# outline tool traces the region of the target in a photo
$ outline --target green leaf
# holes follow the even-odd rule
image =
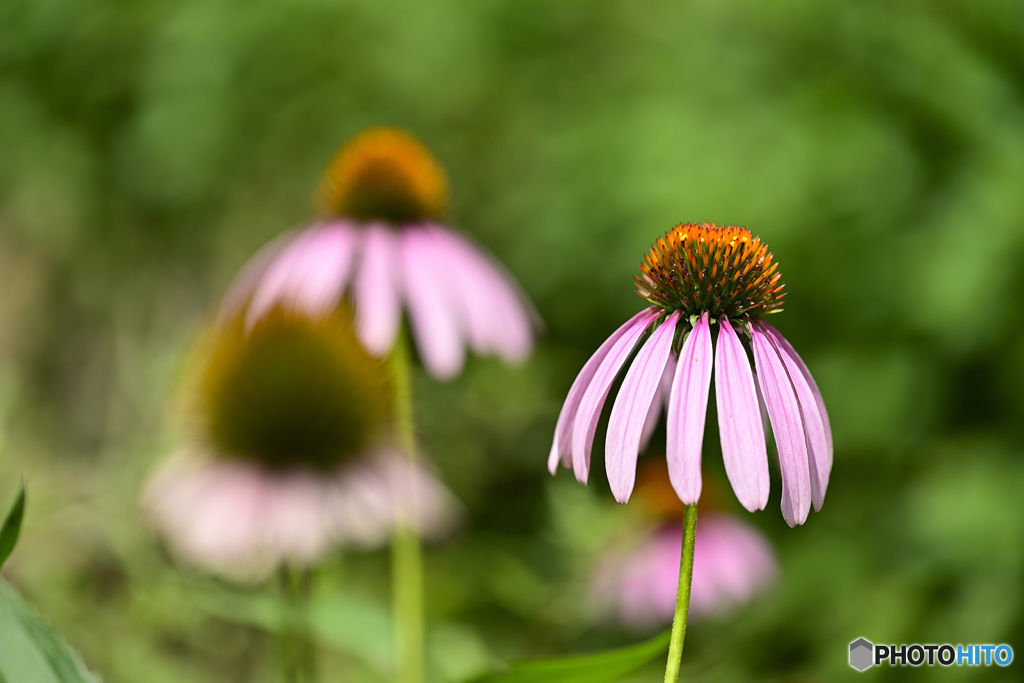
[[[0,567],[1,569],[16,545],[20,532],[25,506],[26,491],[23,481],[17,496],[0,530]]]
[[[485,675],[474,679],[470,683],[610,683],[635,671],[666,652],[670,634],[666,632],[647,641],[620,649],[596,654],[553,659],[528,661],[513,664],[503,673]]]
[[[58,635],[54,634],[26,604],[21,600],[9,586],[0,581],[0,666],[0,683],[97,683],[96,679],[87,671],[79,658]]]

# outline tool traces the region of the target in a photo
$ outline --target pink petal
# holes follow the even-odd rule
[[[679,313],[675,311],[661,324],[639,350],[622,383],[611,412],[606,441],[606,470],[613,495],[619,503],[627,503],[635,483],[636,465],[643,428],[652,403],[658,391],[670,353]]]
[[[403,285],[405,298],[408,302],[411,327],[417,343],[417,347],[426,369],[438,379],[449,379],[461,370],[464,360],[464,349],[457,311],[457,302],[453,301],[449,291],[444,269],[448,267],[431,239],[421,227],[405,227],[399,235],[404,276]]]
[[[330,225],[313,227],[300,234],[277,257],[268,267],[254,293],[247,313],[246,322],[250,327],[276,303],[296,307],[313,315],[324,315],[336,306],[347,282],[358,240],[358,232],[349,223],[339,222]]]
[[[364,548],[375,548],[386,545],[394,529],[391,522],[393,506],[387,487],[371,458],[355,461],[341,470],[341,475],[333,480],[329,499],[331,503],[330,511],[333,532],[340,542]]]
[[[384,470],[385,480],[390,488],[393,502],[394,528],[403,527],[415,529],[420,536],[428,539],[437,539],[449,534],[455,527],[460,510],[458,503],[442,482],[426,465],[421,454],[415,462],[399,454],[385,454],[378,457]]]
[[[372,353],[379,356],[386,355],[394,342],[401,319],[401,313],[399,297],[400,259],[397,241],[393,230],[386,225],[374,224],[366,228],[363,243],[363,250],[353,286],[353,296],[355,303],[356,328],[363,344]]]
[[[670,480],[681,501],[686,504],[695,504],[700,495],[702,485],[701,474],[701,452],[712,366],[712,346],[708,316],[705,311],[701,316],[685,341],[681,350],[671,393],[669,397],[667,420],[667,458]]]
[[[830,425],[822,396],[807,367],[790,343],[773,327],[762,321],[761,325],[770,337],[785,365],[793,383],[804,419],[808,449],[810,453],[810,473],[813,505],[815,510],[820,510],[826,490],[833,461],[833,446]]]
[[[770,485],[765,435],[752,373],[746,353],[730,322],[724,318],[720,321],[715,363],[715,379],[717,408],[723,458],[727,475],[740,503],[749,511],[763,510],[767,503]]]
[[[325,506],[324,483],[312,472],[297,470],[286,472],[268,474],[264,476],[265,498],[262,513],[263,520],[261,526],[264,542],[278,554],[289,558],[299,564],[309,565],[328,552],[332,544],[331,531]]]
[[[645,450],[658,424],[662,409],[667,402],[675,372],[676,360],[671,352],[663,372],[660,386],[654,397],[641,434],[640,450]]]
[[[598,368],[618,340],[635,327],[642,320],[648,319],[651,314],[650,309],[645,309],[636,314],[613,333],[598,349],[585,364],[574,381],[563,404],[557,422],[548,462],[548,468],[552,475],[556,473],[559,460],[567,467],[572,467],[572,429],[580,403]]]
[[[604,402],[616,376],[649,324],[661,313],[659,309],[647,308],[647,315],[634,317],[635,322],[620,338],[616,340],[598,366],[591,381],[585,390],[573,422],[572,435],[572,457],[574,473],[580,482],[586,483],[589,473],[590,456],[594,436]]]
[[[516,362],[525,359],[532,349],[534,321],[537,315],[515,282],[501,266],[465,237],[441,226],[431,224],[428,228],[449,257],[449,267],[456,290],[454,294],[462,305],[465,324],[471,347],[479,353],[496,353],[509,361]]]
[[[261,249],[245,265],[229,286],[221,305],[219,316],[222,322],[240,311],[255,291],[268,268],[289,245],[297,238],[292,231],[279,236]]]
[[[801,524],[806,520],[811,504],[811,488],[806,439],[799,405],[794,388],[782,360],[764,332],[756,324],[750,327],[758,380],[768,412],[777,447],[782,475],[782,513],[789,526]]]
[[[487,279],[479,276],[476,255],[467,253],[450,232],[442,228],[427,224],[420,227],[426,239],[430,240],[440,259],[445,265],[438,273],[456,313],[460,329],[465,333],[469,346],[478,353],[486,354],[496,352],[501,333],[501,321],[496,314],[496,292],[491,291],[492,283]]]

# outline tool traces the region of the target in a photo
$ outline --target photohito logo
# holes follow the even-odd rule
[[[849,650],[849,665],[859,671],[863,671],[872,666],[887,663],[891,666],[983,666],[997,665],[1003,667],[1009,666],[1013,660],[1013,650],[1008,644],[901,644],[875,645],[862,637],[850,643]]]

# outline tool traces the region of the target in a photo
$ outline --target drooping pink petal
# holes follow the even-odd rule
[[[393,504],[393,529],[399,527],[412,528],[424,539],[439,539],[450,533],[456,525],[460,512],[459,504],[442,482],[427,465],[423,456],[419,455],[416,461],[396,453],[383,453],[376,458],[384,474],[384,478],[390,490]]]
[[[457,501],[426,464],[424,455],[419,453],[414,461],[387,448],[383,448],[341,470],[334,491],[333,523],[340,541],[368,548],[380,547],[387,544],[397,528],[414,529],[423,539],[438,539],[450,533],[459,519],[460,509]]]
[[[695,504],[700,495],[702,485],[701,472],[701,452],[713,360],[709,320],[706,311],[701,316],[685,341],[681,350],[668,403],[667,420],[667,444],[666,455],[671,483],[683,504]]]
[[[539,318],[529,302],[509,274],[482,250],[464,236],[438,225],[429,225],[429,229],[448,256],[457,296],[461,302],[470,346],[479,353],[495,353],[512,363],[526,359],[532,348],[534,327]]]
[[[462,369],[465,353],[457,311],[457,302],[452,300],[444,271],[448,266],[438,252],[434,243],[420,226],[406,226],[399,234],[400,249],[404,276],[402,281],[405,299],[408,303],[411,327],[417,343],[417,348],[427,370],[438,379],[450,379]]]
[[[322,492],[330,477],[322,478],[306,471],[271,471],[243,460],[217,459],[187,454],[164,463],[146,485],[141,507],[150,522],[166,541],[171,551],[182,560],[240,581],[258,581],[284,562],[308,565],[320,559],[333,543],[328,523],[329,511],[324,509]]]
[[[675,372],[676,362],[674,356],[670,353],[664,370],[659,388],[656,393],[645,421],[641,435],[640,446],[641,451],[646,449],[657,426],[663,408],[667,402]]]
[[[636,465],[642,433],[651,405],[659,389],[666,364],[669,357],[679,315],[678,311],[671,314],[655,331],[640,349],[624,378],[610,415],[606,443],[606,470],[612,493],[618,502],[627,503],[633,489],[636,473]]]
[[[752,373],[746,353],[730,322],[723,318],[720,323],[715,360],[715,382],[719,429],[725,469],[730,482],[741,504],[749,511],[762,510],[767,503],[770,485],[765,435]]]
[[[347,544],[369,549],[386,545],[394,530],[391,520],[393,507],[388,488],[370,458],[351,463],[343,469],[342,476],[336,477],[332,483],[329,499],[331,504],[329,511],[334,532],[338,539]]]
[[[392,229],[382,224],[373,224],[364,229],[363,248],[353,286],[353,298],[355,302],[356,329],[361,341],[370,352],[379,356],[386,355],[393,345],[401,319],[399,292],[401,274],[400,269],[401,261],[397,241]]]
[[[560,460],[565,467],[572,467],[572,429],[580,403],[598,368],[618,340],[632,329],[643,319],[650,317],[650,310],[646,309],[639,312],[616,330],[597,350],[585,364],[575,379],[562,406],[556,425],[553,441],[548,461],[548,470],[554,475]]]
[[[276,554],[291,558],[296,564],[309,565],[327,553],[333,543],[331,530],[325,507],[325,486],[313,471],[297,470],[264,475],[265,499],[259,514],[261,521],[260,526],[267,546],[275,549]]]
[[[591,381],[585,390],[573,421],[572,434],[572,459],[574,472],[579,482],[586,483],[589,475],[590,454],[597,425],[605,399],[617,374],[631,353],[637,342],[649,325],[660,314],[657,309],[647,308],[647,315],[634,317],[635,322],[620,338],[616,340],[598,366]]]
[[[358,231],[348,223],[340,222],[311,228],[298,235],[276,258],[267,268],[252,296],[245,320],[250,327],[275,304],[293,306],[312,315],[324,315],[336,306],[342,295],[350,273],[354,254],[358,245]]]
[[[782,513],[789,526],[795,526],[805,521],[811,507],[811,488],[806,440],[800,408],[794,388],[782,360],[766,335],[758,326],[752,325],[751,329],[753,350],[759,385],[767,408],[778,452],[782,477]]]
[[[283,294],[291,284],[296,268],[296,264],[303,258],[307,245],[313,240],[313,235],[320,227],[316,226],[297,234],[293,240],[283,247],[261,275],[250,299],[246,317],[247,325],[250,326],[269,309],[283,298]]]
[[[794,386],[804,419],[808,446],[813,505],[815,510],[820,510],[826,490],[833,461],[833,449],[831,429],[823,399],[807,367],[790,343],[771,325],[762,321],[760,324],[770,337],[786,366]]]
[[[436,273],[443,285],[468,344],[476,353],[487,354],[496,352],[502,332],[502,322],[496,313],[497,292],[492,291],[492,281],[479,275],[479,266],[476,254],[468,253],[447,229],[429,224],[419,226],[426,240],[430,240],[445,267]]]
[[[245,264],[240,272],[231,283],[222,301],[219,313],[219,317],[222,322],[240,311],[245,305],[259,285],[266,271],[277,259],[282,251],[286,250],[296,237],[292,231],[279,236],[261,249]]]

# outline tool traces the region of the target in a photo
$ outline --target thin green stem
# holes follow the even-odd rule
[[[311,570],[305,569],[297,571],[283,564],[278,571],[278,576],[284,604],[283,619],[279,635],[279,656],[283,680],[287,683],[314,683],[317,678],[316,672],[315,647],[309,621],[309,607],[312,579]]]
[[[294,626],[294,615],[295,611],[291,572],[287,565],[282,564],[278,570],[278,581],[283,603],[282,620],[278,634],[278,659],[280,664],[282,680],[286,683],[297,683],[300,679],[296,648],[296,642]]]
[[[670,640],[664,683],[677,683],[680,669],[690,597],[697,516],[697,505],[685,506],[683,522],[684,529],[676,604]]]
[[[422,572],[423,561],[420,540],[415,530],[408,527],[400,527],[395,530],[392,541],[392,576],[395,630],[398,667],[397,680],[401,683],[422,683],[424,663],[424,594]],[[400,335],[390,358],[395,391],[395,418],[399,441],[405,456],[413,463],[416,459],[416,439],[414,425],[410,357],[404,335]],[[417,510],[417,501],[409,501],[409,510]]]
[[[308,683],[315,683],[318,679],[318,670],[316,658],[316,649],[311,621],[310,608],[312,597],[313,571],[306,567],[301,572],[298,578],[297,592],[299,605],[299,609],[300,659],[300,666],[303,678]]]

